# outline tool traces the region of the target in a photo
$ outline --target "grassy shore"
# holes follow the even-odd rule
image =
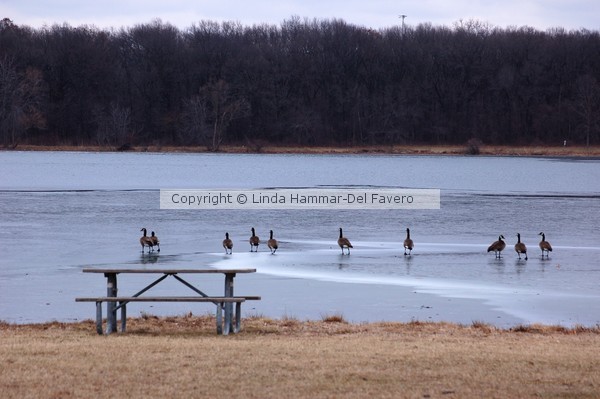
[[[288,398],[523,398],[527,397],[558,398],[600,398],[600,327],[569,329],[545,326],[520,326],[508,331],[479,323],[466,326],[444,323],[392,323],[348,324],[339,316],[312,322],[289,318],[278,320],[256,317],[243,319],[243,332],[236,335],[216,336],[213,316],[187,316],[161,318],[150,316],[128,320],[128,333],[103,336],[96,335],[93,322],[19,325],[0,324],[1,393],[4,398],[153,397],[186,398],[199,397]]]
[[[276,154],[384,154],[427,155],[464,155],[468,153],[467,145],[408,145],[374,146],[325,147],[291,146],[241,146],[221,146],[219,153],[253,153]],[[504,146],[481,145],[478,149],[480,155],[509,156],[539,156],[562,157],[600,157],[600,146]],[[15,150],[30,151],[82,151],[105,152],[116,151],[118,148],[93,146],[43,146],[19,145]],[[198,153],[207,152],[206,147],[199,146],[195,147],[151,146],[132,146],[127,151],[136,152],[169,152]]]

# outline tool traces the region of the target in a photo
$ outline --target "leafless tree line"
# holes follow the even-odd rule
[[[114,147],[129,145],[204,145],[215,151],[223,144],[268,143],[283,145],[336,145],[429,143],[435,144],[479,142],[499,144],[560,144],[564,142],[597,145],[600,141],[600,39],[598,31],[553,29],[543,32],[527,27],[498,28],[478,21],[459,21],[451,27],[422,25],[373,30],[336,20],[311,20],[292,17],[278,26],[268,25],[243,26],[239,23],[202,21],[183,31],[159,20],[118,30],[104,30],[83,26],[55,25],[38,29],[17,25],[7,18],[0,22],[0,136],[4,146],[13,147],[21,143],[46,144],[96,144]]]

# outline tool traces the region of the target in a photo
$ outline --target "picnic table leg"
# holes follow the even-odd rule
[[[241,329],[241,302],[237,302],[236,305],[235,318],[235,322],[234,333],[238,333]]]
[[[98,334],[102,335],[102,302],[97,300],[96,305],[96,330]]]
[[[225,320],[224,335],[228,335],[226,334],[233,329],[232,315],[233,311],[233,303],[229,302],[224,304],[225,310]],[[225,288],[224,297],[234,297],[234,281],[235,273],[225,273]]]
[[[223,332],[223,316],[223,305],[220,301],[217,304],[216,316],[217,334],[222,334]]]
[[[126,302],[122,302],[124,303],[120,303],[121,311],[121,332],[125,332],[126,330]]]
[[[229,323],[227,320],[227,306],[232,304],[228,303],[224,303],[226,304],[220,304],[220,305],[225,307],[225,321],[222,334],[224,335],[228,335],[231,331],[231,312],[229,315]]]
[[[117,303],[109,301],[107,303],[107,326],[106,333],[109,334],[117,331],[116,326],[116,309]],[[117,297],[117,277],[116,273],[106,273],[105,275],[107,279],[107,297]]]

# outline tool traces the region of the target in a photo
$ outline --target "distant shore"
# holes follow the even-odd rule
[[[218,153],[228,153],[283,154],[385,154],[408,155],[469,155],[467,145],[405,145],[330,147],[324,146],[263,146],[229,145],[220,147]],[[526,156],[549,157],[600,157],[600,146],[514,146],[480,145],[478,155],[489,156]],[[93,146],[53,146],[19,145],[13,150],[18,151],[72,151],[95,152],[146,152],[169,153],[210,153],[205,146],[131,146],[124,149],[119,149],[115,147]]]

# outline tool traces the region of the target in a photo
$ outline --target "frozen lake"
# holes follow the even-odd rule
[[[335,312],[354,322],[375,321],[445,320],[466,323],[481,321],[503,326],[533,323],[592,326],[600,323],[600,159],[354,155],[272,155],[31,152],[0,152],[0,319],[15,323],[82,320],[94,317],[93,304],[74,303],[74,297],[106,294],[102,276],[81,273],[83,267],[189,268],[194,267],[256,267],[256,275],[238,277],[235,290],[240,294],[261,295],[264,300],[243,305],[244,315],[259,314],[276,318],[284,316],[315,320]],[[159,210],[159,189],[337,187],[433,188],[441,190],[441,210]],[[158,314],[206,313],[212,308],[193,304],[130,304],[128,309],[131,316],[144,312]],[[274,230],[281,247],[272,257],[264,244],[257,253],[250,253],[248,239],[252,226],[265,243],[270,229]],[[155,231],[161,240],[161,253],[141,254],[138,238],[142,227]],[[145,280],[124,276],[119,282],[120,294],[133,293]],[[350,256],[342,255],[336,243],[339,226],[355,247]],[[508,245],[500,260],[485,250],[502,233]],[[519,261],[513,247],[518,232],[529,249],[529,261]],[[543,231],[554,248],[548,259],[541,259],[538,232]],[[416,245],[411,257],[404,257],[402,243],[408,226]],[[184,286],[165,282],[155,288],[157,293],[180,295]],[[227,230],[234,240],[234,254],[226,257],[220,244]],[[222,293],[222,280],[214,281],[214,294]]]

